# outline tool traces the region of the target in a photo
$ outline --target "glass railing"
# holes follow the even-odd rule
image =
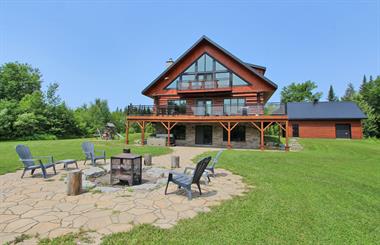
[[[261,104],[245,106],[246,105],[236,105],[212,106],[208,105],[202,106],[174,105],[157,106],[149,105],[131,105],[127,107],[127,115],[150,115],[163,116],[168,115],[172,116],[183,115],[208,116],[242,116],[275,115],[286,115],[286,109],[285,104],[277,103],[268,103],[264,105]]]
[[[230,88],[231,88],[231,85],[229,81],[217,80],[213,80],[211,81],[182,81],[177,83],[178,90],[196,90],[211,89]]]

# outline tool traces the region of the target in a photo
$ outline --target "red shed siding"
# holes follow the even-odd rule
[[[289,126],[290,136],[293,136],[292,127],[293,124],[299,124],[299,137],[304,138],[336,138],[336,131],[335,124],[351,124],[351,135],[352,139],[362,139],[362,126],[360,120],[340,120],[332,121],[290,121],[290,128]]]

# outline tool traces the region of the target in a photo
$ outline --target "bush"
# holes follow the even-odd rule
[[[30,136],[26,136],[16,139],[19,140],[28,140],[26,141],[31,140],[56,140],[58,139],[57,136],[50,134],[34,134]]]

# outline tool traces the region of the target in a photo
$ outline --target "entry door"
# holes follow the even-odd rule
[[[336,124],[336,138],[351,138],[351,128],[350,124]]]
[[[203,115],[207,116],[211,115],[212,111],[212,100],[197,100],[196,105],[196,115]]]
[[[292,136],[295,137],[299,137],[299,124],[292,124]]]
[[[212,126],[206,125],[197,125],[195,128],[196,133],[195,138],[195,144],[202,145],[212,145]]]

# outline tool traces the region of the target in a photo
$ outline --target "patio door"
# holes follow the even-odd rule
[[[202,145],[212,145],[212,126],[208,125],[197,125],[195,128],[195,144]]]
[[[212,100],[207,99],[203,99],[201,100],[197,100],[196,103],[196,115],[202,115],[207,116],[211,115],[212,111]]]

